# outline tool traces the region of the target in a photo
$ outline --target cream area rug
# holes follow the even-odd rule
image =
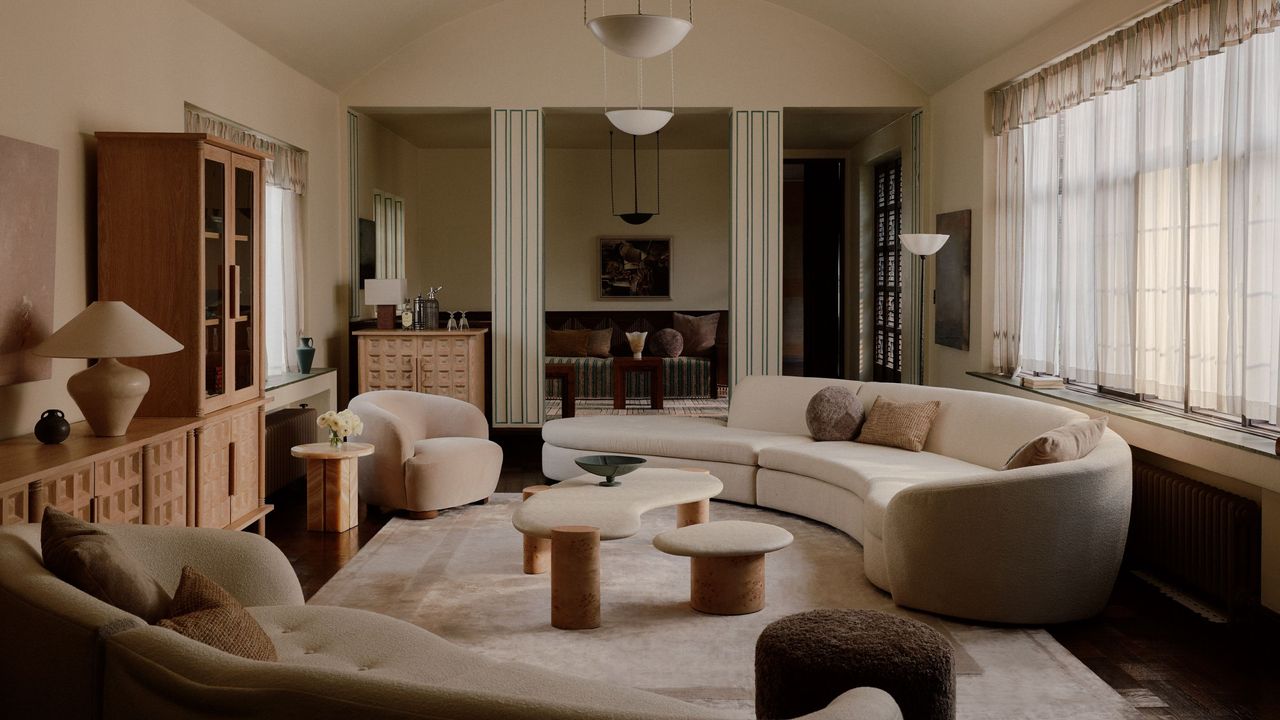
[[[968,625],[898,608],[863,576],[861,546],[840,532],[816,522],[760,508],[713,501],[712,520],[757,520],[783,526],[796,537],[793,546],[767,556],[767,607],[757,614],[729,617],[703,615],[688,608],[689,559],[662,554],[651,546],[653,535],[675,526],[674,508],[651,511],[637,536],[601,544],[602,626],[596,630],[566,631],[551,628],[549,575],[523,575],[520,534],[511,526],[510,516],[520,496],[500,493],[487,505],[459,508],[427,522],[395,518],[309,601],[313,604],[353,607],[395,616],[497,660],[523,662],[574,675],[641,688],[752,718],[755,641],[766,624],[791,613],[822,607],[878,609],[920,619],[942,632],[956,649],[959,718],[993,720],[1024,718],[1095,720],[1140,717],[1121,697],[1042,630],[998,628]]]

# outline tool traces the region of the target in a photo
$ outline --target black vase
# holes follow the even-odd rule
[[[37,439],[44,444],[58,444],[62,442],[70,435],[70,425],[61,410],[51,409],[45,411],[35,426],[34,433]]]
[[[307,337],[301,337],[299,345],[296,350],[299,366],[299,371],[303,374],[308,374],[310,373],[316,350],[314,346],[313,338]]]

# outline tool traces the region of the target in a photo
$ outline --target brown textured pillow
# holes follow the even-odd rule
[[[931,425],[940,408],[940,401],[932,401],[917,403],[896,403],[877,397],[868,413],[856,442],[895,447],[918,452],[923,450]]]
[[[673,313],[673,327],[683,338],[683,354],[688,355],[703,354],[715,346],[719,313],[713,313],[701,316],[690,316],[678,313]]]
[[[603,328],[605,329],[592,330],[588,331],[588,339],[586,351],[586,355],[590,357],[607,358],[611,356],[611,350],[612,328]]]
[[[840,386],[827,386],[818,391],[810,400],[806,409],[806,424],[814,441],[851,441],[856,436],[865,416],[863,404],[850,389]]]
[[[1107,417],[1103,416],[1092,420],[1077,420],[1044,433],[1025,444],[1011,456],[1003,469],[1011,469],[1069,461],[1085,457],[1098,445],[1106,429]]]
[[[80,520],[53,507],[46,507],[41,526],[41,548],[44,566],[57,577],[100,600],[152,623],[166,616],[171,598],[138,561],[128,555],[114,538],[95,525]]]
[[[591,332],[587,330],[547,330],[545,354],[552,357],[586,357],[588,353],[588,348]]]
[[[253,660],[274,661],[278,659],[274,645],[261,626],[230,593],[189,566],[184,566],[180,582],[174,596],[170,616],[160,621],[158,625],[225,652]]]
[[[677,358],[681,356],[684,347],[683,338],[677,331],[671,328],[667,328],[650,335],[649,346],[651,354],[661,358]]]

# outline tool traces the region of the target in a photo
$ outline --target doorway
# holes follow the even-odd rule
[[[783,297],[784,326],[783,335],[784,374],[833,378],[844,378],[844,252],[846,216],[845,161],[841,159],[789,159],[784,162]]]

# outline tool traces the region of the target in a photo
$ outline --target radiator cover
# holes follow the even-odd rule
[[[267,414],[265,420],[265,466],[266,494],[271,495],[307,473],[305,461],[291,455],[291,448],[297,445],[318,442],[317,411],[312,407],[281,408]]]
[[[1140,461],[1135,461],[1133,504],[1126,558],[1128,562],[1196,591],[1207,599],[1221,604],[1232,619],[1247,617],[1259,607],[1260,598],[1261,512],[1256,502]]]

